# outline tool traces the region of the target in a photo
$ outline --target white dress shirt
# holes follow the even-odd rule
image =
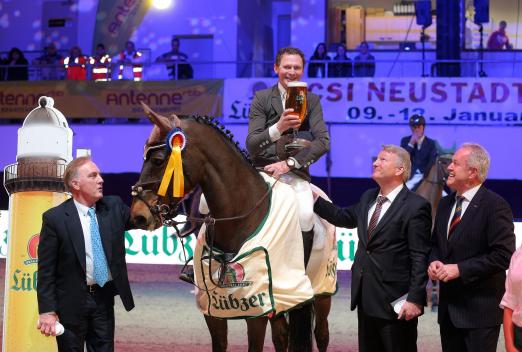
[[[394,200],[400,192],[404,186],[405,185],[401,184],[390,192],[386,197],[388,199],[382,204],[381,209],[381,210],[377,224],[379,223],[379,222],[390,207]],[[370,208],[368,214],[368,221],[367,225],[369,226],[370,221],[377,204],[377,197],[374,202]],[[379,196],[383,196],[383,195],[380,191],[378,195]]]

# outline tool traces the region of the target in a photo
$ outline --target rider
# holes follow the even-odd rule
[[[249,130],[246,142],[247,147],[256,167],[263,167],[265,171],[284,182],[292,186],[298,199],[299,221],[302,230],[306,265],[310,256],[313,240],[314,215],[313,210],[313,198],[308,167],[329,150],[330,140],[328,131],[323,118],[322,107],[318,96],[312,93],[307,93],[307,115],[302,125],[298,116],[292,113],[293,109],[284,109],[287,86],[289,82],[300,81],[304,71],[305,59],[303,52],[296,48],[289,47],[278,50],[274,66],[274,70],[278,77],[278,83],[270,88],[257,91],[250,108],[249,117]],[[276,145],[283,135],[290,133],[294,127],[299,129],[298,137],[310,141],[310,146],[299,151],[293,157],[283,158],[276,153]]]
[[[438,154],[436,141],[427,137],[424,133],[426,124],[425,119],[422,115],[416,114],[409,118],[409,125],[412,132],[411,136],[402,137],[401,146],[409,152],[412,165],[412,170],[410,178],[406,183],[406,186],[411,190],[415,191],[421,183],[423,178],[427,176],[431,168],[435,162]]]

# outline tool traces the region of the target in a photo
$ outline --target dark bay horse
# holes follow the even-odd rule
[[[166,136],[175,129],[181,130],[186,138],[186,145],[182,153],[182,160],[184,180],[184,195],[200,185],[211,213],[215,221],[212,233],[213,247],[225,253],[237,253],[248,236],[258,227],[267,211],[269,204],[267,184],[250,162],[247,156],[232,140],[230,133],[209,118],[201,117],[186,117],[181,119],[174,115],[169,118],[157,114],[144,105],[147,115],[154,125],[153,129],[145,145],[144,160],[139,181],[133,188],[133,203],[131,209],[131,215],[135,225],[140,228],[150,230],[158,228],[175,216],[177,206],[183,197],[173,197],[171,183],[165,196],[159,196],[157,192],[168,164],[170,154],[165,142]],[[277,351],[312,351],[312,331],[313,307],[311,302],[305,302],[302,307],[289,311],[289,325],[283,315],[270,318],[272,329],[272,340]],[[210,332],[213,351],[227,351],[227,320],[205,315],[205,320]],[[249,351],[262,351],[268,317],[262,316],[246,320],[247,327]]]
[[[422,181],[416,191],[416,193],[420,195],[430,202],[432,209],[432,223],[434,223],[436,213],[438,205],[443,193],[444,187],[448,173],[447,168],[452,159],[452,154],[444,154],[437,157],[436,161],[430,170],[427,176]],[[432,311],[436,311],[438,304],[438,285],[436,282],[432,282],[430,299],[432,307]]]

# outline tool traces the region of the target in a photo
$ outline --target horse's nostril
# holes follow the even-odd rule
[[[144,216],[140,215],[138,215],[133,218],[134,225],[138,228],[141,229],[145,229],[147,225],[147,220]]]

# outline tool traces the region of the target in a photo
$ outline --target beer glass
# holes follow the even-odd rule
[[[302,123],[306,117],[307,107],[307,82],[293,81],[295,82],[289,82],[287,86],[287,92],[285,104],[285,109],[292,108],[294,111],[290,114],[298,115],[301,122]],[[300,148],[303,146],[298,143],[297,136],[298,129],[293,129],[293,138],[291,142],[284,147],[287,149],[293,149]]]

